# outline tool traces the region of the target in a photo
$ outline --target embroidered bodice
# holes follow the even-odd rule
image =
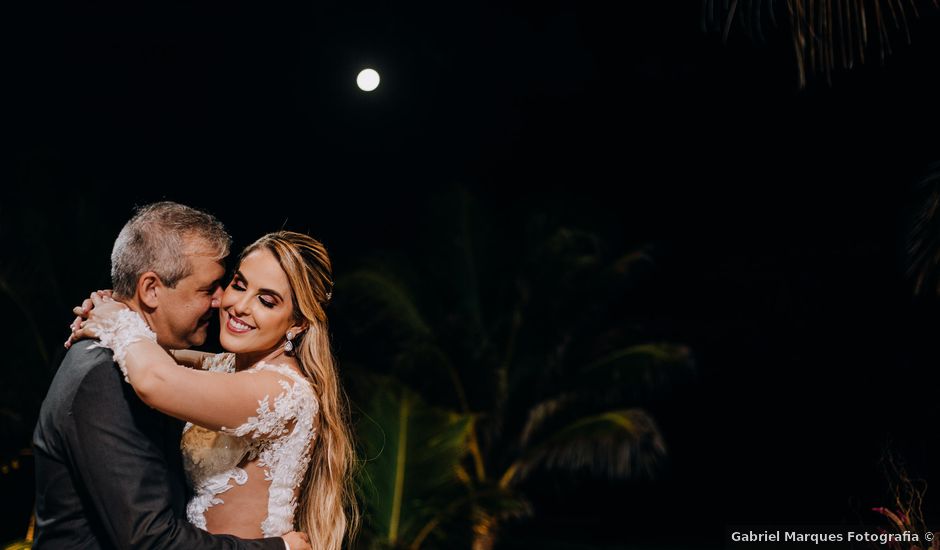
[[[248,473],[238,465],[247,459],[262,468],[269,487],[267,515],[260,527],[265,537],[279,536],[293,530],[297,501],[294,494],[302,482],[310,460],[313,441],[316,437],[315,418],[319,410],[319,403],[309,381],[290,367],[260,362],[243,373],[270,371],[280,374],[281,393],[273,396],[267,395],[258,400],[257,416],[249,417],[241,425],[214,431],[187,423],[182,436],[181,447],[185,469],[195,494],[187,506],[187,517],[192,524],[206,530],[205,512],[210,507],[224,503],[222,494],[233,487],[232,482],[243,486],[248,480]],[[96,345],[114,350],[116,360],[127,375],[123,364],[127,346],[143,338],[155,339],[139,315],[131,311],[121,311],[112,322],[102,323],[97,329],[101,343]],[[234,372],[235,355],[219,354],[205,357],[202,369],[219,372]]]
[[[262,362],[243,372],[275,371],[285,377],[280,382],[283,391],[272,400],[269,395],[259,400],[258,415],[247,419],[242,425],[217,432],[187,423],[181,443],[185,469],[196,494],[187,507],[187,515],[191,523],[205,529],[205,511],[211,506],[225,502],[219,495],[232,487],[230,481],[240,484],[247,483],[248,473],[238,466],[246,457],[265,469],[265,479],[270,481],[267,518],[262,522],[261,529],[265,536],[278,536],[293,530],[296,507],[295,490],[301,483],[310,460],[311,444],[315,436],[314,422],[319,406],[309,382],[289,367]],[[234,354],[220,354],[204,359],[203,369],[220,372],[234,372]]]

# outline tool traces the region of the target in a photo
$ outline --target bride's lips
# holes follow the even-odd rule
[[[234,334],[244,334],[254,329],[255,328],[234,316],[228,314],[228,320],[225,325],[228,331]]]

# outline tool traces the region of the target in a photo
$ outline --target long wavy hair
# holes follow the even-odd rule
[[[309,327],[293,340],[294,354],[305,375],[311,382],[320,404],[310,465],[303,481],[298,507],[299,527],[308,535],[314,548],[329,550],[340,550],[345,536],[352,540],[359,529],[360,516],[353,483],[357,461],[349,414],[348,399],[341,385],[332,353],[325,308],[332,298],[333,281],[331,261],[325,247],[318,241],[305,234],[281,230],[263,236],[241,252],[241,258],[258,249],[266,249],[272,253],[288,277],[292,293],[295,320]]]

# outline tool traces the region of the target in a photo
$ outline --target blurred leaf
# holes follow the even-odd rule
[[[502,520],[531,512],[524,495],[513,492],[514,484],[538,468],[572,472],[580,469],[611,477],[652,476],[665,455],[665,445],[653,418],[640,406],[693,374],[691,351],[684,345],[658,341],[658,329],[648,326],[649,295],[639,295],[657,266],[652,244],[617,253],[591,223],[580,226],[570,221],[570,203],[560,203],[555,212],[484,207],[462,188],[447,190],[433,199],[421,238],[379,262],[367,260],[339,284],[346,285],[335,316],[350,328],[345,365],[360,363],[374,372],[394,373],[396,383],[373,378],[354,399],[368,415],[358,429],[374,461],[363,489],[374,546],[493,547]],[[427,425],[427,437],[463,434],[464,446],[444,445],[452,451],[422,460],[407,435]],[[436,410],[437,420],[412,423],[412,410]],[[413,489],[407,473],[418,470],[423,479]],[[472,413],[472,417],[435,409],[431,405]],[[492,478],[494,472],[506,472],[500,484]],[[393,460],[400,448],[406,450],[403,460]],[[638,309],[631,306],[632,298],[640,298]]]
[[[533,512],[532,506],[524,496],[509,489],[489,484],[483,487],[474,488],[462,498],[454,500],[440,509],[439,513],[420,530],[418,536],[411,544],[412,548],[470,548],[481,531],[492,531],[501,521],[531,516]]]
[[[358,426],[358,434],[363,445],[366,462],[360,484],[366,510],[367,522],[375,537],[391,544],[410,540],[450,502],[463,496],[465,492],[457,477],[458,468],[467,451],[470,417],[430,407],[416,393],[390,378],[375,376],[361,381],[357,386],[358,403],[364,415]]]
[[[578,419],[530,444],[521,458],[514,463],[503,477],[503,485],[523,479],[538,466],[550,470],[576,471],[585,470],[610,477],[625,478],[634,475],[653,475],[657,463],[665,457],[666,451],[663,439],[652,417],[645,411],[637,409],[611,411]]]
[[[603,394],[606,400],[626,398],[636,400],[644,400],[652,397],[676,383],[691,378],[693,371],[693,362],[689,348],[683,345],[662,342],[629,346],[610,353],[580,368],[576,377],[578,387],[591,395]]]
[[[864,2],[844,2],[840,0],[788,0],[782,3],[771,0],[743,0],[727,1],[703,0],[702,25],[705,30],[720,31],[727,42],[731,26],[736,23],[756,42],[765,42],[765,34],[779,28],[788,29],[795,60],[799,87],[804,88],[811,77],[824,77],[830,85],[832,73],[838,70],[849,70],[871,58],[883,60],[893,51],[892,41],[902,39],[911,44],[911,22],[925,12],[935,12],[940,5],[934,0],[872,0]],[[778,19],[787,20],[787,25],[779,25]]]

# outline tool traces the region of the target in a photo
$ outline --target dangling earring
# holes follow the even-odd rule
[[[285,351],[286,352],[290,353],[289,352],[293,351],[293,346],[294,348],[292,341],[293,335],[292,331],[288,331],[286,334],[287,342],[284,347]]]

